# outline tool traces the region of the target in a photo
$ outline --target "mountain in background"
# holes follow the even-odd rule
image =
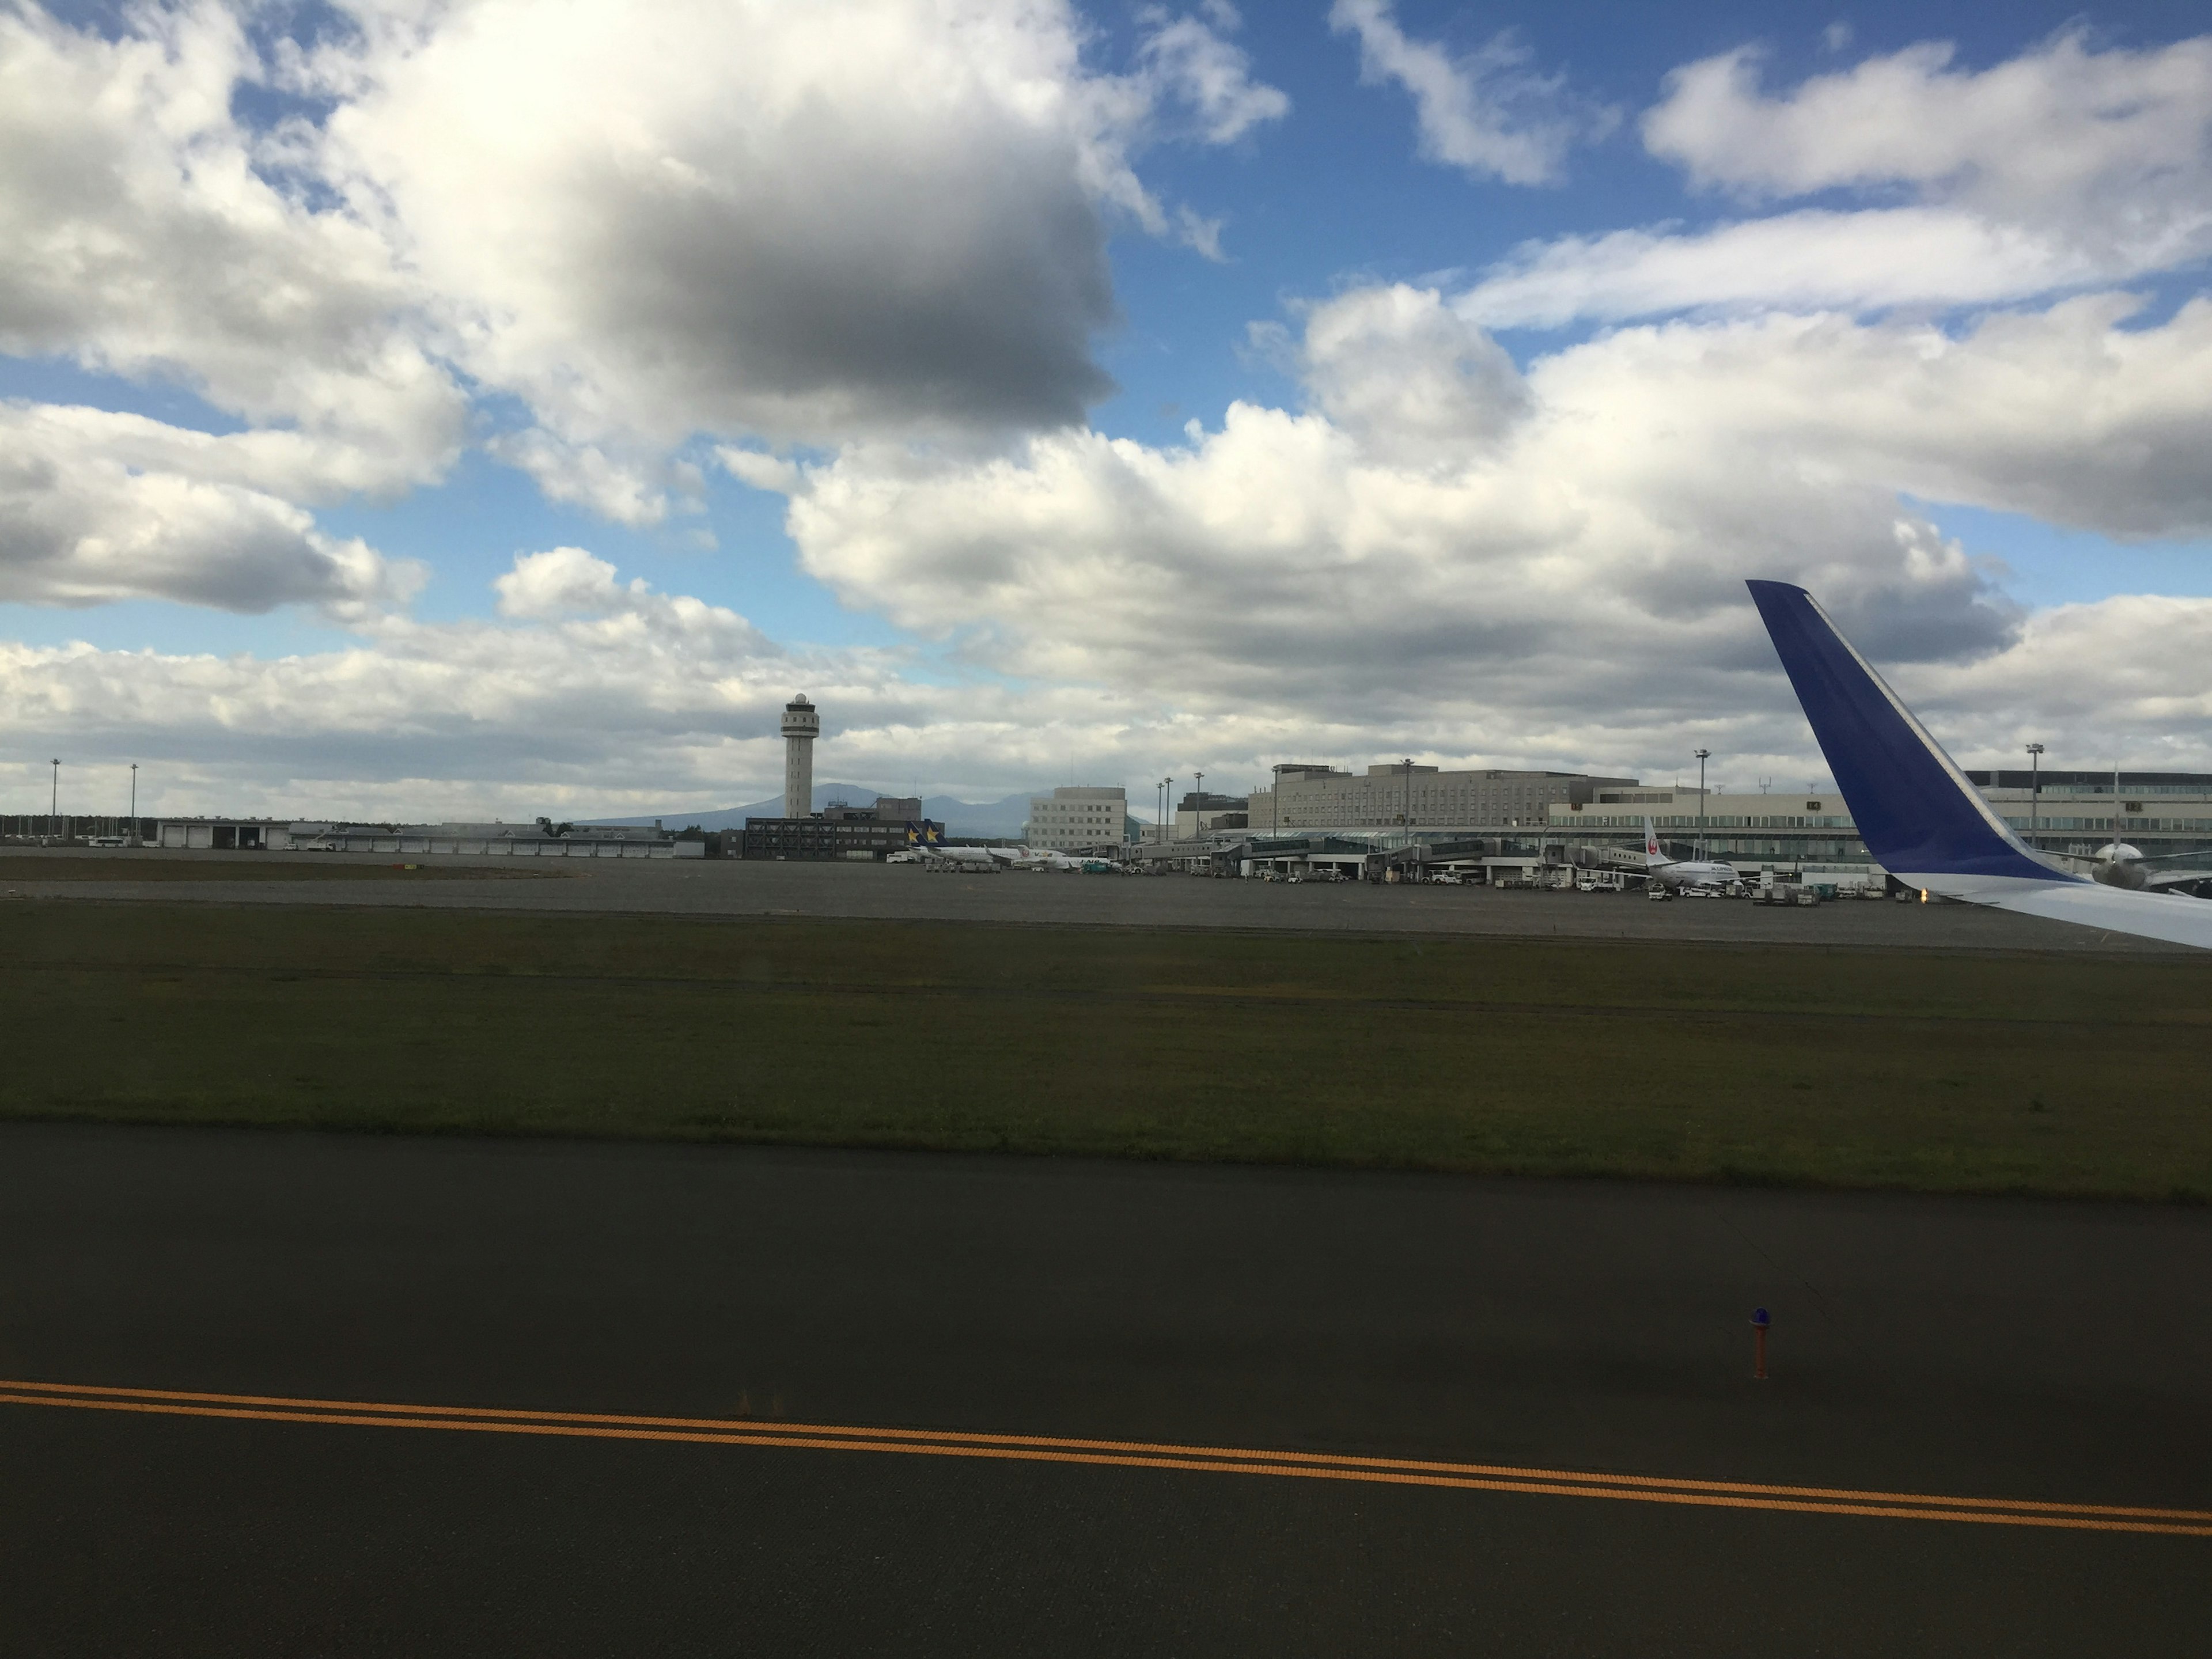
[[[995,801],[966,802],[945,794],[924,798],[923,816],[945,824],[948,835],[1007,837],[1020,836],[1031,797],[1050,793],[1049,787],[1013,794]],[[576,821],[582,824],[602,825],[660,823],[672,830],[694,826],[708,830],[742,829],[745,817],[781,817],[782,804],[781,794],[758,802],[728,809],[633,814],[616,818]],[[820,811],[833,803],[869,805],[880,795],[900,793],[850,783],[823,783],[814,787],[811,809]]]

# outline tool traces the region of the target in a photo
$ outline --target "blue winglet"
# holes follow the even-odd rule
[[[1842,635],[1808,592],[1790,584],[1752,580],[1747,585],[1869,853],[1883,868],[1899,874],[2002,877],[2064,883],[2078,880],[2036,859],[1996,814],[1912,714]]]

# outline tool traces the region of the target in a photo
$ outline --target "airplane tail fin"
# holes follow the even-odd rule
[[[2073,880],[2041,861],[2019,840],[1865,659],[1848,643],[1808,591],[1780,581],[1750,580],[1747,585],[1864,844],[1875,861],[1895,873],[2018,878],[2045,882]]]
[[[1644,821],[1644,852],[1647,861],[1653,863],[1664,861],[1662,851],[1656,832],[1656,827],[1650,815],[1645,815]]]

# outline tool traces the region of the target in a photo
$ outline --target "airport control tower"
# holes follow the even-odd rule
[[[786,770],[782,815],[787,818],[804,818],[811,813],[812,790],[812,747],[820,728],[819,714],[802,692],[786,706],[781,720],[781,732],[786,742]]]

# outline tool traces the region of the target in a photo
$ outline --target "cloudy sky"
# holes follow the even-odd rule
[[[1159,776],[1241,788],[1279,760],[1565,767],[1676,778],[1704,745],[1724,786],[1809,782],[1822,768],[1741,586],[1747,574],[1807,583],[1968,763],[2011,763],[2035,738],[2055,766],[2212,767],[2212,46],[2199,5],[1774,7],[1286,0],[1266,8],[1048,0],[476,0],[55,7],[0,0],[0,809],[43,811],[50,757],[64,758],[64,810],[118,811],[137,760],[142,810],[446,817],[611,814],[735,805],[779,786],[775,708],[802,689],[825,709],[817,775],[980,799],[1054,781],[1125,783],[1147,814]]]

